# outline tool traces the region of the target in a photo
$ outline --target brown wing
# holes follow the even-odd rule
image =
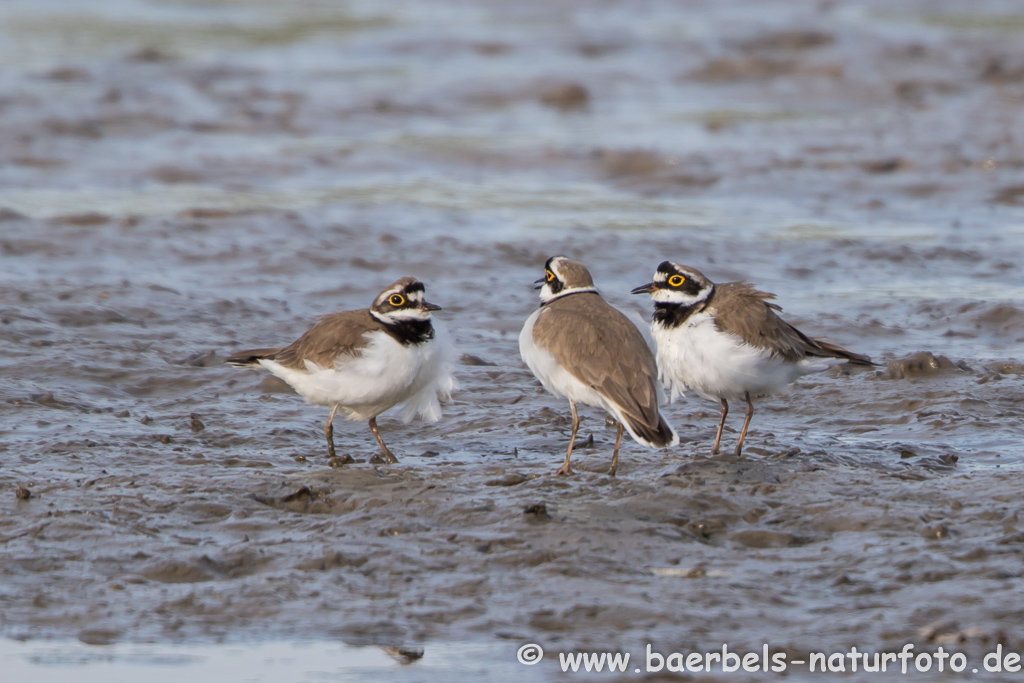
[[[718,329],[735,334],[751,345],[765,348],[793,363],[809,356],[844,358],[855,364],[873,365],[869,358],[825,341],[810,338],[775,314],[781,307],[768,301],[775,298],[774,294],[763,292],[744,282],[733,282],[716,286],[708,307],[715,309],[715,324]]]
[[[609,305],[598,294],[580,293],[556,300],[547,305],[536,322],[533,331],[534,342],[553,355],[557,362],[581,382],[597,390],[618,406],[636,433],[661,446],[672,439],[671,431],[659,416],[658,405],[657,372],[655,359],[639,330],[620,312]]]
[[[309,360],[323,367],[333,367],[335,360],[342,355],[358,355],[359,351],[366,343],[365,335],[369,332],[384,329],[384,325],[372,317],[367,309],[340,312],[322,316],[317,323],[297,340],[286,347],[277,349],[260,349],[233,354],[226,361],[234,365],[244,365],[256,363],[261,359],[273,360],[287,367],[302,370],[306,369],[305,361]]]

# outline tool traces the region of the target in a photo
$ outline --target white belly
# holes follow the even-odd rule
[[[332,368],[323,368],[307,360],[305,371],[286,367],[271,360],[260,360],[261,365],[286,382],[309,403],[327,406],[338,405],[342,414],[351,419],[368,420],[400,403],[405,403],[401,418],[407,422],[417,415],[428,421],[437,421],[441,415],[439,399],[447,399],[457,386],[454,376],[454,350],[445,329],[435,324],[435,338],[422,344],[403,345],[384,332],[378,331],[367,334],[368,342],[359,355],[339,357]]]
[[[735,335],[717,329],[710,315],[700,312],[678,327],[665,327],[656,322],[651,325],[658,346],[657,359],[662,381],[671,392],[673,400],[689,389],[706,398],[740,400],[749,392],[751,397],[775,393],[802,375],[825,370],[843,361],[839,359],[809,358],[792,363],[766,349],[751,346]]]

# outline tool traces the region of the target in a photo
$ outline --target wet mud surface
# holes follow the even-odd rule
[[[503,639],[573,647],[758,648],[763,641],[792,652],[946,644],[981,655],[997,642],[1024,649],[1020,594],[1024,528],[1019,480],[1024,432],[1024,138],[1024,22],[1015,3],[907,2],[693,3],[686,13],[663,3],[290,3],[197,4],[113,2],[102,14],[15,2],[2,8],[8,39],[0,53],[0,508],[0,635],[18,638],[77,637],[86,642],[328,637],[374,645]],[[665,452],[625,444],[617,479],[605,476],[615,435],[600,412],[585,409],[574,478],[554,478],[569,435],[568,405],[545,394],[518,358],[516,335],[537,301],[529,285],[555,252],[581,259],[611,303],[645,316],[650,302],[628,294],[665,258],[696,266],[717,282],[745,278],[776,295],[791,323],[879,360],[877,371],[836,370],[803,379],[786,394],[759,401],[743,459],[709,456],[719,408],[692,396],[666,408],[683,443]],[[288,343],[322,313],[366,306],[382,286],[405,274],[421,277],[462,351],[461,388],[438,425],[378,420],[399,465],[369,464],[376,447],[364,423],[336,423],[335,441],[361,463],[329,469],[321,430],[325,415],[270,378],[221,363],[233,349]],[[734,409],[723,442],[730,449],[741,423]]]

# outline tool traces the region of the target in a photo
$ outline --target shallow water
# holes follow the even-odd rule
[[[286,680],[300,682],[328,681],[399,680],[444,681],[455,675],[489,681],[507,680],[522,671],[519,664],[500,660],[493,644],[433,645],[429,651],[419,649],[399,652],[396,648],[352,647],[336,642],[319,641],[195,644],[126,643],[97,646],[74,641],[0,641],[0,657],[6,676],[14,681],[27,676],[40,683],[75,681],[79,683],[134,681],[144,678],[152,683],[177,682],[183,679],[245,681],[253,683]]]
[[[1022,460],[1024,299],[1024,55],[1015,3],[904,2],[896,14],[883,2],[604,3],[312,2],[126,0],[90,5],[53,0],[0,5],[0,278],[0,336],[7,347],[0,396],[0,588],[0,636],[210,648],[210,642],[341,643],[357,646],[475,644],[509,664],[524,641],[562,648],[693,649],[771,645],[789,652],[953,643],[974,657],[998,641],[1021,650],[1019,472]],[[516,334],[536,302],[530,284],[555,252],[587,262],[608,300],[645,316],[650,302],[628,295],[666,258],[698,267],[717,282],[744,278],[777,295],[788,321],[879,360],[878,372],[833,370],[759,403],[743,460],[707,457],[718,406],[691,397],[666,408],[684,443],[665,453],[625,446],[617,480],[604,476],[614,435],[596,411],[585,410],[576,478],[553,478],[568,437],[568,406],[543,393],[518,358]],[[380,421],[400,465],[330,470],[322,442],[322,414],[265,377],[221,364],[232,349],[289,342],[320,313],[365,306],[382,287],[405,273],[421,277],[469,361],[459,367],[462,388],[438,425]],[[885,364],[923,350],[951,359],[932,375],[895,379]],[[337,426],[338,446],[364,461],[374,452],[365,424]],[[542,502],[549,516],[522,512]]]

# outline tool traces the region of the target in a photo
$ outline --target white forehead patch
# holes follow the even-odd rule
[[[567,259],[563,257],[558,257],[550,262],[549,268],[559,279],[563,279],[559,269],[560,264]]]
[[[404,292],[405,286],[395,286],[384,292],[378,297],[378,301],[381,303],[388,301],[390,297],[399,294],[403,296],[410,301],[418,303],[424,301],[424,295],[422,290],[418,290],[407,293]]]
[[[677,290],[665,289],[657,289],[651,293],[652,300],[656,302],[673,304],[692,305],[706,298],[707,294],[707,290],[702,290],[696,294],[691,295]]]

